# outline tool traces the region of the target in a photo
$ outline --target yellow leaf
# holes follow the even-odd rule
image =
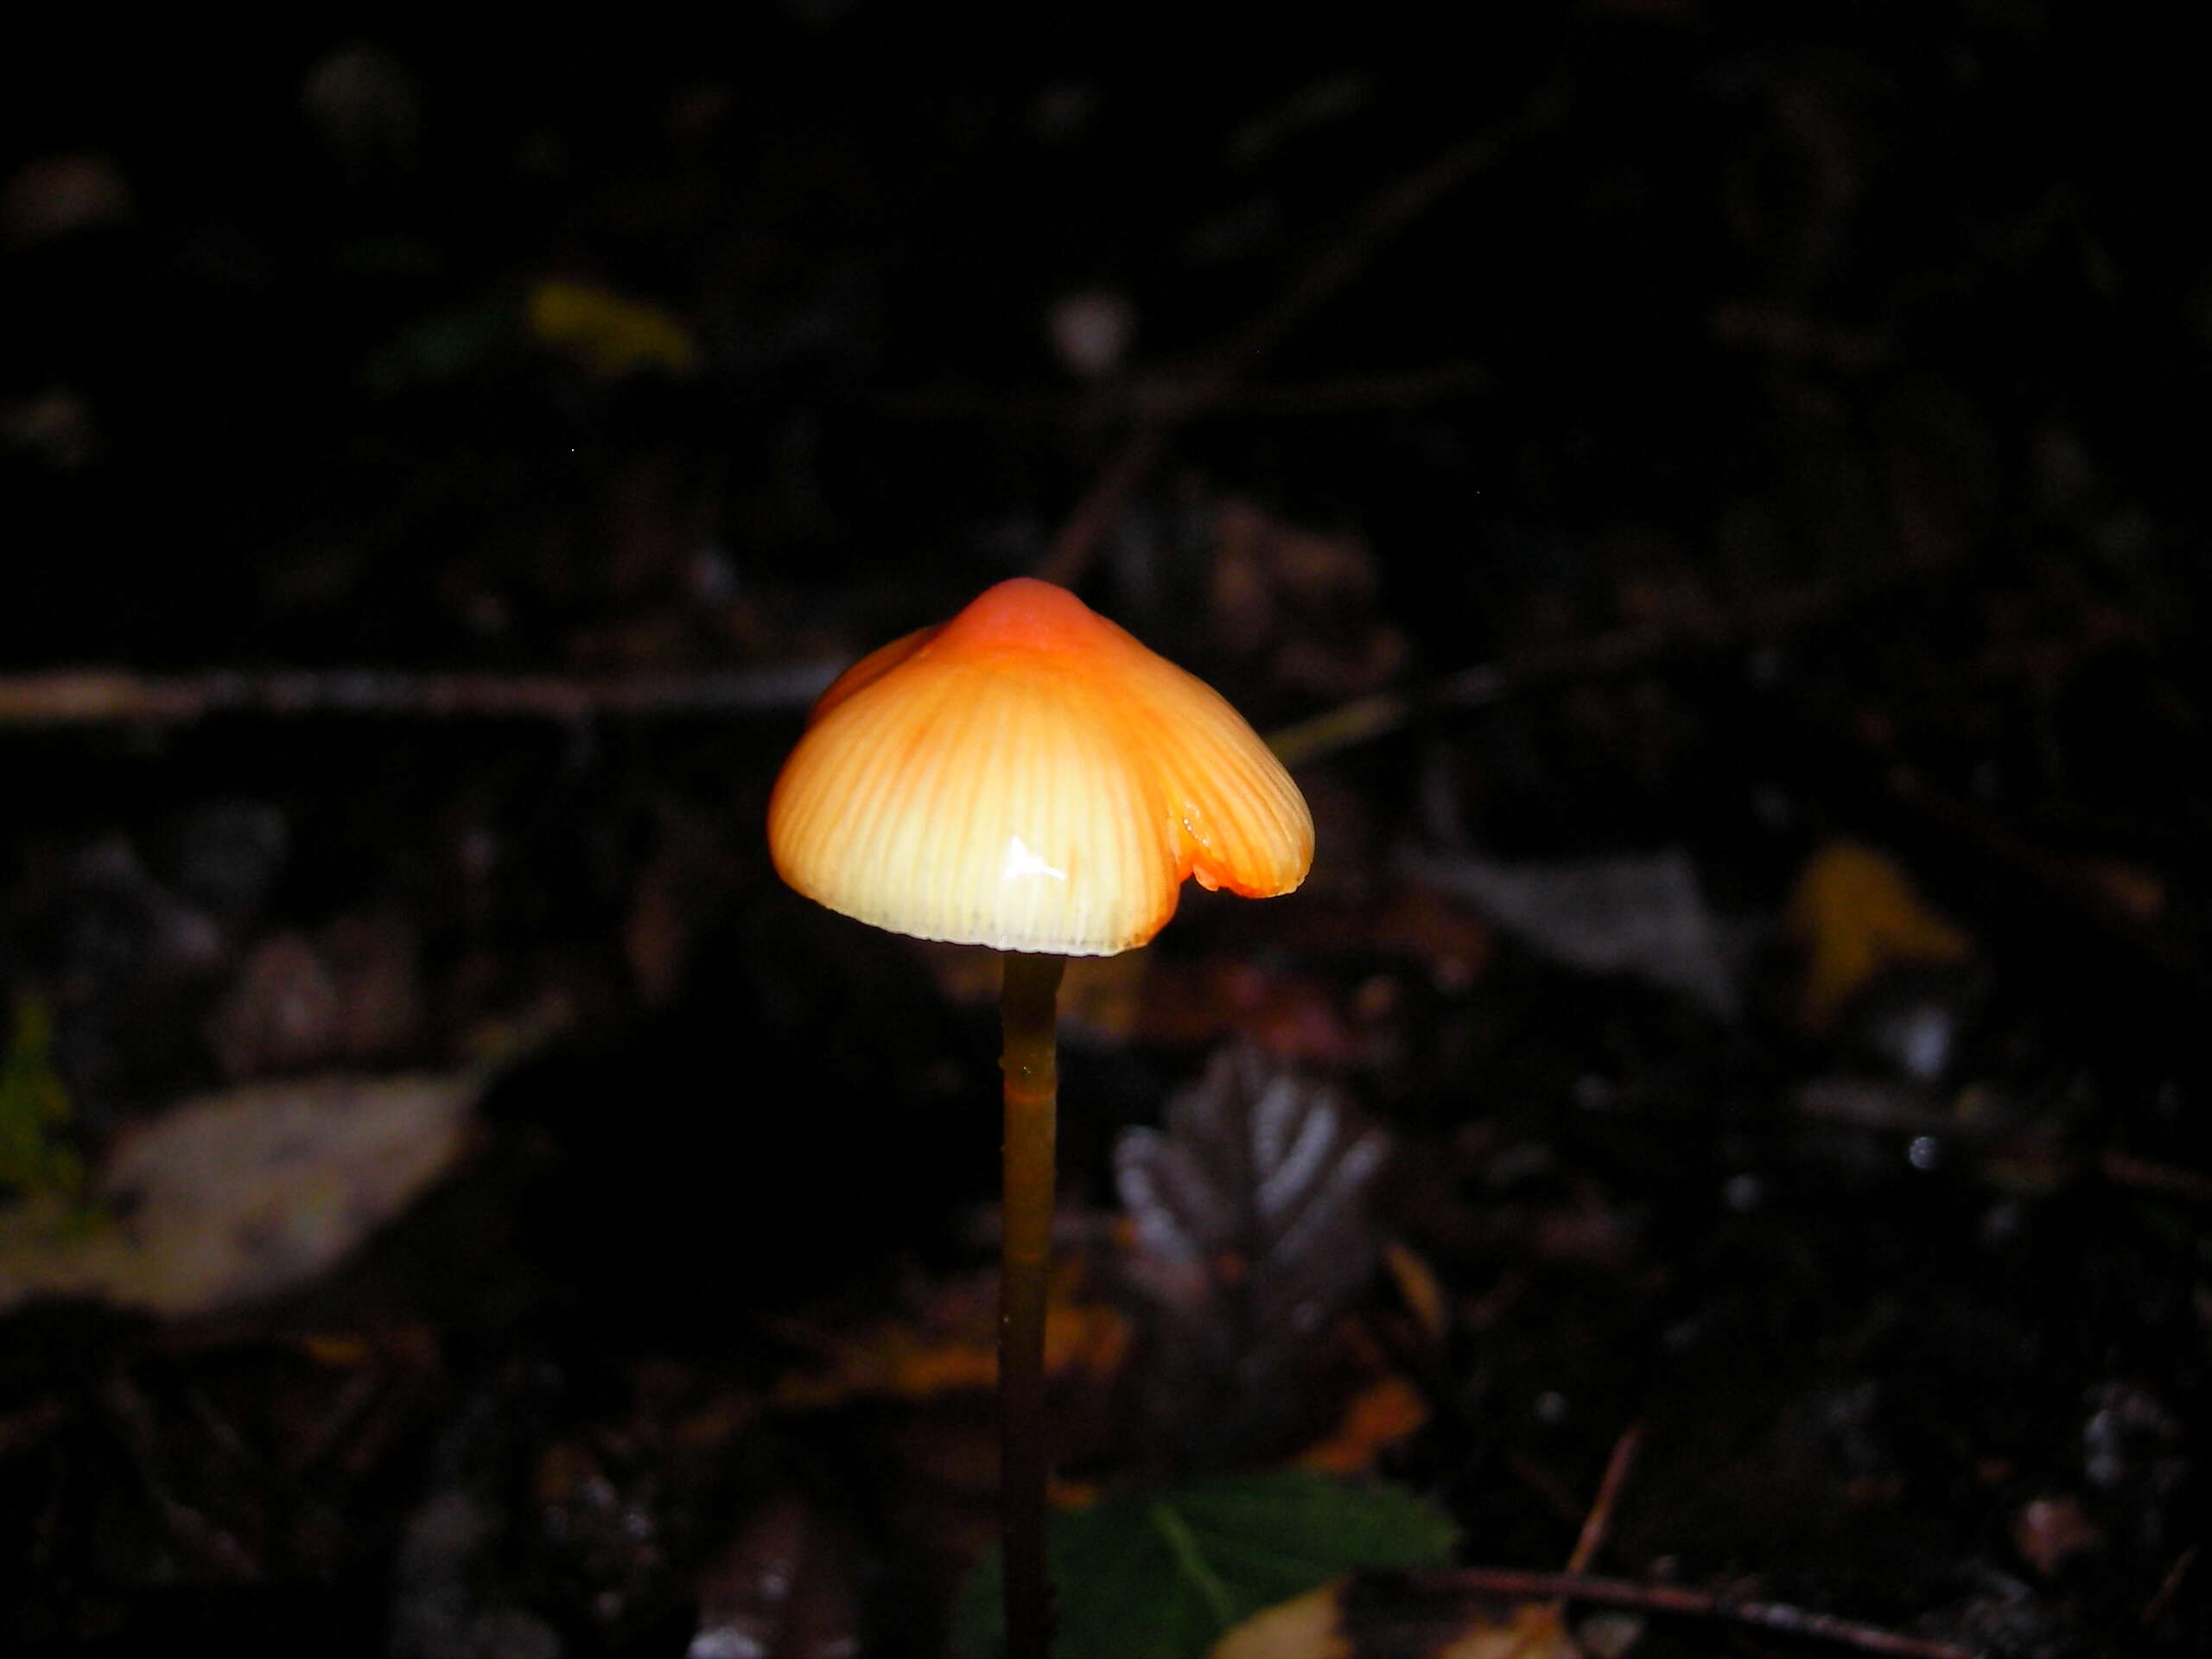
[[[1370,1611],[1357,1630],[1345,1630],[1342,1594],[1349,1580],[1340,1577],[1305,1594],[1263,1611],[1231,1629],[1211,1648],[1208,1659],[1357,1659],[1364,1653],[1414,1651],[1408,1635],[1442,1625],[1450,1616],[1432,1593],[1417,1592],[1413,1601],[1395,1612]],[[1584,1659],[1580,1649],[1567,1631],[1561,1609],[1556,1604],[1532,1603],[1475,1611],[1443,1646],[1433,1649],[1434,1659]],[[1420,1643],[1419,1651],[1430,1653],[1429,1638]]]
[[[1384,1263],[1402,1298],[1414,1313],[1423,1332],[1433,1341],[1442,1340],[1449,1322],[1448,1300],[1440,1281],[1427,1260],[1402,1242],[1393,1239],[1385,1245]]]
[[[67,1210],[82,1198],[83,1169],[73,1150],[54,1137],[72,1118],[71,1101],[53,1062],[54,1030],[51,1014],[41,997],[26,997],[15,1010],[12,1035],[0,1065],[0,1189],[12,1188],[29,1198],[53,1198]]]
[[[1895,966],[1962,962],[1973,950],[1967,933],[1924,903],[1907,874],[1886,855],[1861,844],[1836,841],[1817,850],[1801,874],[1784,915],[1786,931],[1806,957],[1799,1014],[1808,1031],[1825,1033],[1850,1000],[1877,976]]]
[[[540,282],[529,295],[527,314],[530,333],[539,343],[578,359],[594,372],[612,378],[654,365],[683,376],[696,371],[699,353],[690,333],[670,314],[658,307],[592,285],[557,278]]]

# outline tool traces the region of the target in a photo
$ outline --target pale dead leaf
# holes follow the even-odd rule
[[[1416,879],[1478,905],[1505,931],[1540,955],[1584,973],[1631,975],[1668,991],[1688,996],[1721,1018],[1734,1019],[1740,1004],[1741,940],[1708,906],[1689,855],[1678,848],[1651,855],[1622,855],[1554,863],[1503,864],[1470,854],[1453,856],[1409,855],[1404,868]]]
[[[129,1134],[112,1152],[96,1181],[100,1197],[120,1214],[94,1229],[56,1225],[57,1217],[22,1208],[0,1215],[0,1312],[42,1298],[92,1298],[173,1318],[207,1313],[296,1288],[336,1264],[448,1169],[459,1155],[482,1077],[476,1072],[373,1080],[340,1077],[254,1087],[188,1102]]]
[[[1343,1581],[1339,1579],[1255,1615],[1228,1631],[1211,1649],[1209,1659],[1352,1659],[1355,1649],[1342,1632],[1339,1593]]]

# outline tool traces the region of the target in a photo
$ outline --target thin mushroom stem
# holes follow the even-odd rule
[[[1000,1344],[1001,1503],[1007,1646],[1008,1659],[1046,1659],[1051,1643],[1052,1611],[1046,1551],[1046,1448],[1044,1347],[1054,1189],[1057,1093],[1055,1002],[1065,962],[1059,957],[1010,953],[1006,957],[1002,989],[1004,1099],[1002,1266]]]

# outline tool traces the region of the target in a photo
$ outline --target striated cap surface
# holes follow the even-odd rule
[[[1184,878],[1256,898],[1289,893],[1305,879],[1313,853],[1313,820],[1295,785],[1249,725],[1212,689],[1152,652],[1062,588],[1023,577],[991,588],[949,622],[908,635],[865,657],[825,691],[778,781],[769,806],[769,847],[780,875],[798,892],[857,920],[915,937],[1049,955],[1109,955],[1147,943],[1173,914]]]

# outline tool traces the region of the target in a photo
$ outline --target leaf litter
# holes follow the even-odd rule
[[[1375,1269],[1382,1243],[1370,1204],[1389,1151],[1382,1132],[1357,1122],[1339,1090],[1270,1064],[1256,1049],[1236,1046],[1215,1055],[1199,1082],[1170,1098],[1165,1129],[1129,1128],[1115,1147],[1115,1179],[1135,1236],[1119,1271],[1147,1309],[1147,1347],[1139,1380],[1150,1423],[1172,1441],[1184,1466],[1239,1463],[1280,1442],[1311,1403],[1299,1400],[1299,1384],[1318,1370],[1312,1358]]]
[[[253,1084],[273,1123],[348,1067],[361,1166],[287,1188],[246,1129],[238,1193],[201,1211],[217,1271],[167,1319],[39,1297],[0,1344],[0,1645],[31,1655],[138,1648],[213,1628],[241,1650],[607,1656],[817,1627],[716,1574],[851,1586],[867,1646],[927,1654],[989,1523],[993,1469],[974,1230],[991,1146],[986,1023],[907,963],[864,969],[837,925],[779,909],[752,835],[775,748],[827,663],[1016,569],[1052,569],[1306,747],[1325,867],[1262,921],[1192,902],[1173,935],[1071,1001],[1070,1327],[1121,1330],[1059,1374],[1065,1503],[1172,1496],[1214,1459],[1377,1468],[1449,1510],[1471,1561],[1556,1562],[1622,1421],[1649,1427],[1604,1549],[1618,1578],[1467,1566],[1309,1589],[1309,1640],[1382,1650],[1505,1632],[1665,1656],[1752,1639],[1901,1653],[2202,1649],[2203,1141],[2203,653],[2193,431],[2141,391],[2189,385],[2206,336],[2171,213],[2187,54],[2105,52],[2101,29],[2017,6],[1786,21],[1757,36],[1690,7],[1605,4],[1569,30],[1506,24],[1474,83],[1227,68],[1192,97],[1173,53],[1119,69],[1060,50],[1013,92],[942,65],[883,83],[855,66],[910,60],[896,21],[817,5],[745,41],[613,30],[594,53],[507,55],[496,86],[456,36],[181,58],[142,86],[111,54],[41,55],[0,194],[14,352],[0,412],[12,513],[0,954],[13,1031],[35,998],[54,1014],[48,1063],[9,1109],[12,1169],[56,1192],[226,1084]],[[1236,1035],[1305,1064],[1390,1135],[1351,1291],[1174,1208],[1204,1189],[1246,1224],[1262,1207],[1198,1149],[1154,1171],[1157,1251],[1113,1207],[1112,1144]],[[474,1150],[410,1200],[372,1132],[392,1067],[435,1084],[520,1011],[560,1001],[588,1035],[463,1113]],[[1222,1388],[1196,1309],[1248,1318],[1255,1265],[1334,1313],[1262,1363],[1282,1403],[1233,1400],[1221,1449],[1147,1375],[1153,1351]],[[1080,388],[1044,331],[1057,296],[1127,306]],[[1286,52],[1342,64],[1343,20],[1282,17]],[[93,147],[79,74],[144,91]],[[1107,1622],[1185,1570],[1152,1535]],[[449,1119],[416,1102],[390,1115],[435,1152]]]

